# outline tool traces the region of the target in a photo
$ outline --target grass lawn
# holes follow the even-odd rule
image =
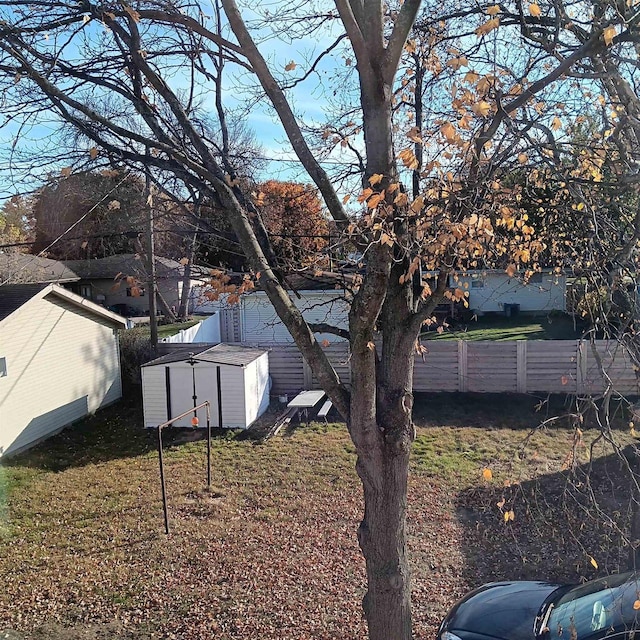
[[[164,324],[158,324],[158,337],[161,338],[168,337],[176,334],[183,330],[195,325],[202,320],[200,318],[195,319],[183,322]]]
[[[213,441],[213,490],[205,487],[205,442],[173,440],[166,448],[166,472],[172,534],[164,536],[154,435],[142,430],[138,407],[121,406],[108,409],[0,466],[0,631],[10,628],[38,640],[175,638],[187,640],[312,639],[340,640],[365,637],[360,602],[364,592],[364,567],[355,536],[363,505],[352,446],[343,424],[301,426],[260,445],[241,434],[219,433]],[[417,436],[413,451],[409,496],[408,530],[413,572],[414,625],[417,639],[433,638],[440,619],[453,602],[468,589],[488,580],[524,578],[575,580],[618,569],[621,559],[615,527],[583,526],[585,515],[566,495],[564,467],[587,460],[588,448],[575,441],[573,431],[561,425],[531,434],[529,428],[562,405],[533,412],[534,399],[519,397],[440,396],[420,396],[416,403]],[[617,462],[602,442],[593,448],[594,488],[607,512],[620,521],[628,499]],[[514,521],[505,522],[503,513],[514,511]],[[492,469],[492,480],[482,479],[485,468]],[[589,555],[597,560],[599,571],[590,564]],[[585,429],[585,443],[594,435]]]
[[[580,328],[575,329],[573,319],[568,316],[554,316],[535,317],[520,316],[509,318],[501,316],[484,316],[475,318],[466,322],[460,321],[446,329],[440,334],[435,331],[424,332],[421,339],[451,340],[460,339],[471,341],[488,340],[498,341],[511,340],[567,340],[578,339],[581,335]]]

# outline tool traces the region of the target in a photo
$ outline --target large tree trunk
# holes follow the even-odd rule
[[[370,640],[405,640],[412,637],[410,586],[410,573],[407,559],[405,526],[406,520],[407,488],[409,450],[398,449],[395,442],[384,443],[378,456],[372,456],[366,450],[359,453],[357,468],[364,487],[365,513],[358,531],[358,538],[366,563],[368,589],[363,601],[363,608],[367,620]],[[363,428],[383,429],[378,425],[358,425]]]
[[[410,576],[406,548],[406,515],[409,456],[414,434],[412,418],[413,346],[415,339],[407,330],[405,320],[409,316],[406,297],[401,289],[392,287],[385,302],[380,318],[382,326],[382,350],[379,360],[368,336],[361,333],[352,338],[352,386],[350,432],[357,449],[357,471],[363,484],[365,511],[358,533],[359,542],[366,562],[368,587],[363,606],[369,629],[369,640],[408,640],[412,637]]]

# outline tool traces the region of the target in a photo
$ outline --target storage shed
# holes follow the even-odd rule
[[[219,344],[194,354],[193,358],[185,357],[184,351],[166,355],[142,365],[142,380],[145,427],[155,427],[207,400],[211,403],[211,425],[215,427],[236,428],[247,428],[268,408],[270,387],[268,352],[263,349],[226,344]],[[191,414],[175,422],[174,426],[191,427]],[[206,424],[206,410],[202,407],[197,414],[201,427]]]

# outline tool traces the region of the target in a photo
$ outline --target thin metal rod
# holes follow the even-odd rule
[[[207,485],[209,489],[211,486],[211,429],[210,410],[210,406],[207,402],[206,413],[207,441]]]
[[[193,413],[194,410],[197,410],[210,404],[208,400],[199,405],[190,409],[171,419],[159,425],[159,428],[163,428],[184,417],[188,415]]]
[[[161,424],[157,426],[158,438],[158,448],[160,475],[162,494],[165,529],[167,536],[170,532],[169,527],[168,506],[165,480],[162,435],[163,428],[201,408],[206,406],[207,418],[207,483],[209,488],[211,485],[211,438],[210,415],[210,402],[206,401]]]
[[[165,531],[168,536],[170,532],[169,529],[168,508],[166,490],[164,471],[163,449],[161,432],[162,434],[162,427],[158,427],[158,450],[159,456],[160,478],[161,482],[163,506],[165,527]]]

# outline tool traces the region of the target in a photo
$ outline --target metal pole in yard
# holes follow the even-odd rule
[[[158,433],[158,443],[159,463],[163,505],[165,528],[166,535],[169,535],[169,527],[168,510],[164,470],[163,456],[162,435],[161,437],[162,428],[160,425],[157,429]]]
[[[210,409],[210,405],[207,401],[206,408],[206,415],[207,437],[207,485],[209,489],[211,486],[211,430]]]

